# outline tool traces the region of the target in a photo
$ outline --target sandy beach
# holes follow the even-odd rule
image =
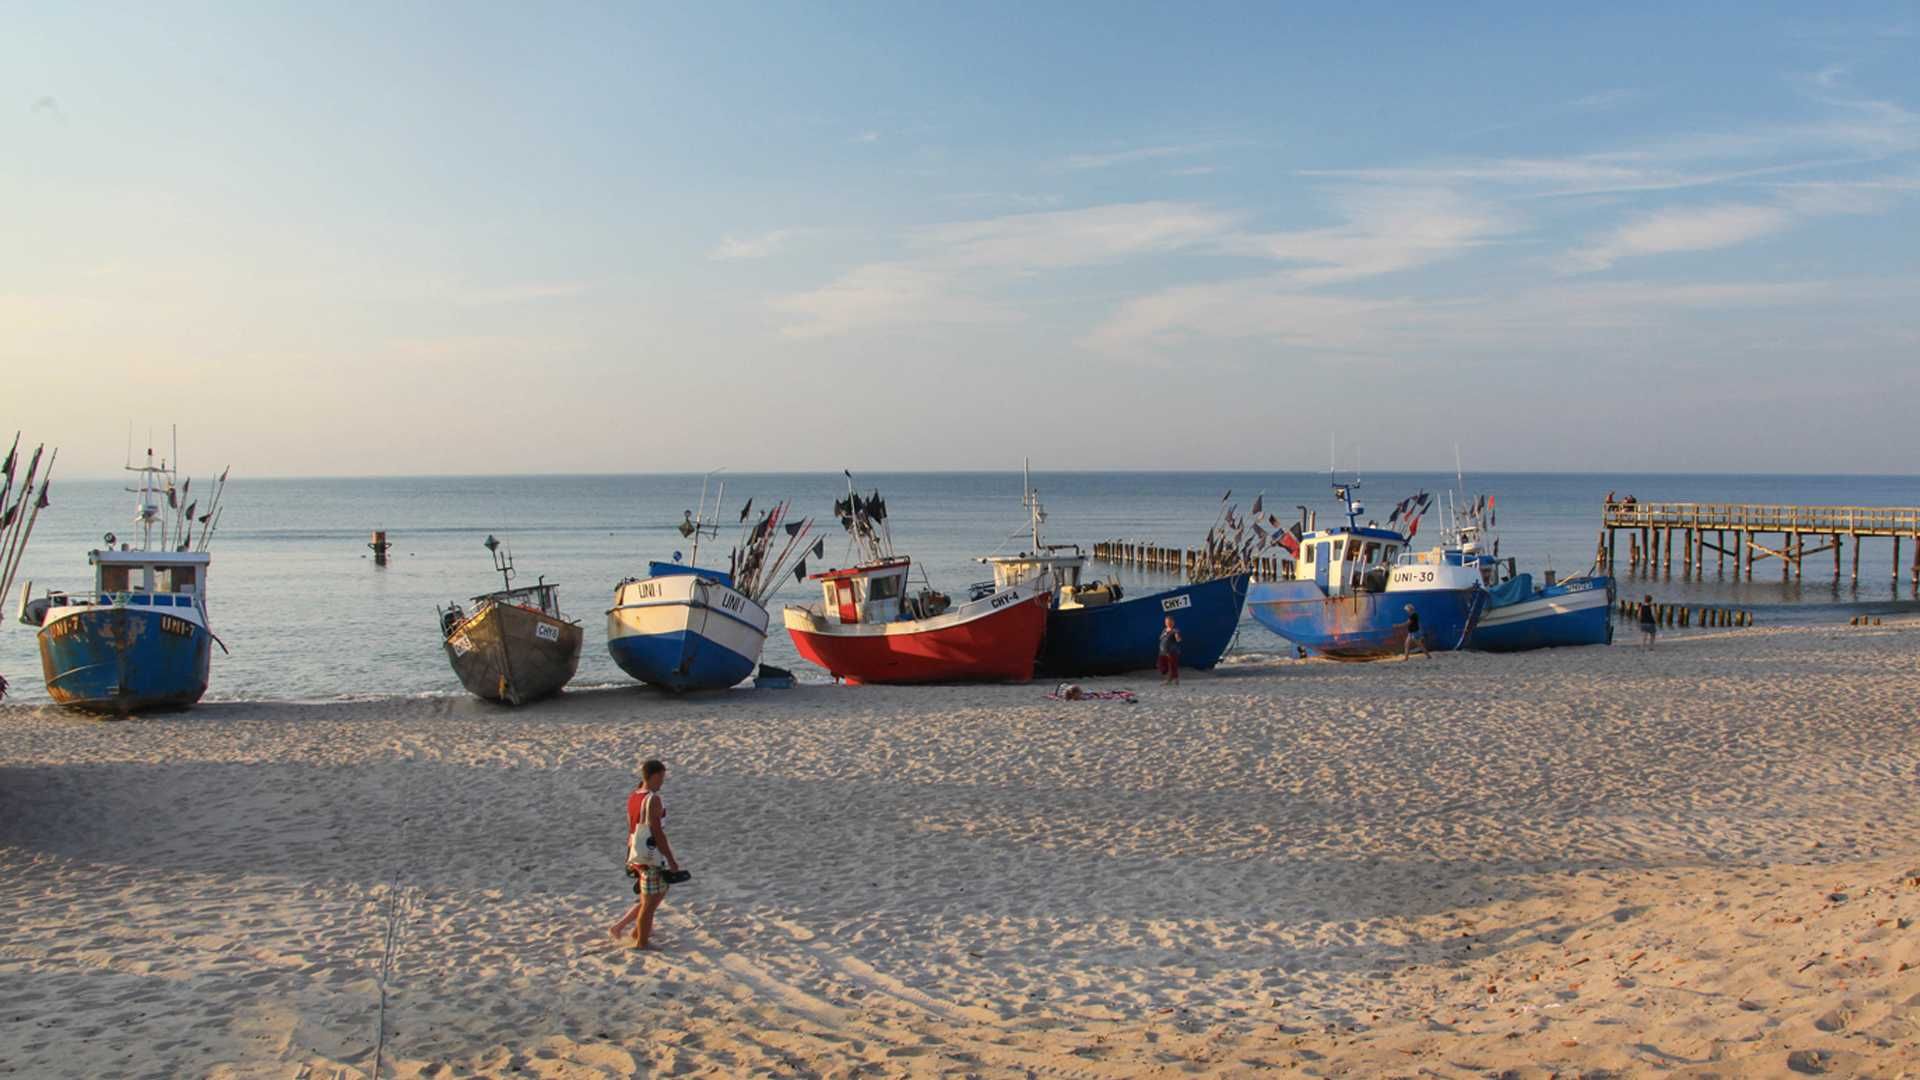
[[[855,1076],[1420,1075],[1900,1076],[1920,1071],[1919,625],[1674,634],[1649,653],[1631,646],[1364,665],[1270,661],[1233,665],[1164,690],[1152,676],[1085,683],[1138,690],[1140,703],[1046,701],[1047,686],[798,689],[673,700],[638,688],[578,693],[515,712],[456,697],[333,704],[215,704],[173,717],[107,724],[51,710],[0,709],[0,1072],[23,1076],[401,1077],[699,1075]],[[645,756],[668,761],[668,831],[695,879],[669,895],[652,955],[617,948],[603,930],[631,898],[620,864],[624,798]]]

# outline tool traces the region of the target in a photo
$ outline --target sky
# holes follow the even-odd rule
[[[1920,5],[1408,5],[244,3],[6,4],[0,44],[0,426],[59,444],[68,475],[106,475],[147,432],[179,427],[183,465],[265,475],[993,468],[1322,469],[1336,438],[1342,466],[1448,470],[1456,443],[1474,470],[1915,472],[1911,419],[1920,373]]]

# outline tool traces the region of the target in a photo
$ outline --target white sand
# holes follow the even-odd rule
[[[676,701],[639,690],[579,694],[516,712],[453,698],[325,706],[221,705],[151,722],[101,723],[47,710],[0,709],[0,1074],[319,1077],[387,1075],[1240,1075],[1271,1067],[1345,1075],[1776,1075],[1792,1070],[1887,1076],[1920,1070],[1920,732],[1920,627],[1676,634],[1650,654],[1631,647],[1355,666],[1278,662],[1232,667],[1164,691],[1149,677],[1088,682],[1141,690],[1141,704],[1045,702],[1043,687],[797,689]],[[603,931],[630,898],[619,866],[623,803],[640,758],[668,759],[669,834],[697,878],[669,896],[653,956],[613,948]]]

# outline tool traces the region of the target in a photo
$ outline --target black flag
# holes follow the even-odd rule
[[[194,512],[197,506],[197,499],[195,502],[189,503],[184,516],[189,519],[194,519]]]
[[[806,564],[804,558],[796,563],[793,572],[797,582],[804,581],[806,576]]]
[[[798,522],[786,522],[783,527],[786,533],[790,537],[795,536],[802,527],[802,523]]]
[[[812,549],[813,556],[817,559],[824,557],[824,537],[818,539]]]
[[[10,479],[14,472],[17,456],[18,434],[5,459],[4,464],[0,466],[0,472]]]
[[[744,522],[750,512],[753,500],[750,498],[745,505],[739,515],[739,521]]]
[[[20,506],[24,501],[24,495],[22,500],[5,509],[4,513],[0,515],[0,530],[9,527],[13,524]]]
[[[230,469],[229,465],[222,473],[219,478],[219,483],[223,484],[226,482]]]
[[[1260,514],[1262,510],[1263,493],[1257,495],[1250,508],[1249,514],[1256,516]]]
[[[47,493],[50,485],[50,480],[44,480],[42,483],[40,493],[35,505],[35,509],[44,509],[50,505]]]
[[[177,492],[170,484],[166,491],[169,508],[174,509],[178,509]]]

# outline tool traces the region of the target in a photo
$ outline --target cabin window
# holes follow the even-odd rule
[[[145,588],[144,568],[135,566],[103,566],[101,578],[103,592],[128,592]]]
[[[1302,547],[1303,562],[1308,565],[1315,564],[1315,558],[1314,553],[1318,545],[1308,544]]]
[[[191,566],[155,567],[155,580],[154,591],[165,593],[190,593],[194,591],[197,568]]]
[[[1370,542],[1365,545],[1363,562],[1370,565],[1374,562],[1379,551],[1379,544],[1374,542]]]
[[[1353,538],[1348,541],[1346,556],[1347,561],[1356,561],[1360,558],[1361,545],[1361,541],[1357,538]]]
[[[1383,562],[1392,564],[1396,561],[1398,552],[1396,546],[1389,545],[1384,549]]]
[[[878,600],[893,599],[899,597],[901,592],[901,578],[896,576],[869,578],[867,592],[868,600]]]

